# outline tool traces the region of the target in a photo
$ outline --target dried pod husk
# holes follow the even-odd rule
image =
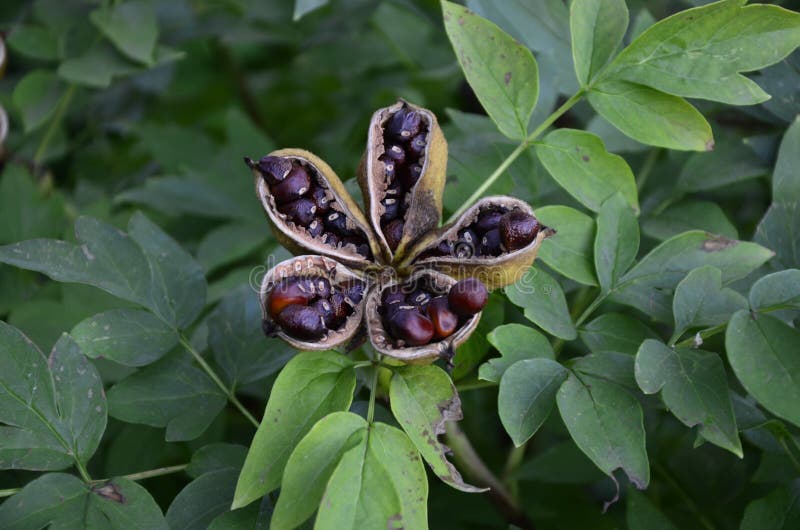
[[[441,340],[434,339],[430,343],[419,346],[398,346],[396,338],[392,336],[385,323],[385,308],[381,308],[385,291],[399,288],[409,293],[416,293],[421,286],[437,295],[446,295],[457,280],[433,270],[419,270],[406,279],[399,279],[372,290],[367,297],[365,312],[368,336],[375,350],[382,354],[406,363],[417,364],[428,364],[439,358],[450,360],[455,353],[456,347],[464,342],[476,328],[481,316],[480,312],[465,320],[453,334]]]
[[[473,277],[482,281],[490,291],[516,282],[533,263],[543,240],[555,234],[555,229],[539,226],[526,245],[511,251],[501,240],[498,247],[497,237],[499,228],[494,226],[499,220],[490,219],[495,211],[510,216],[523,214],[535,218],[532,208],[525,202],[506,196],[494,196],[481,199],[471,207],[456,221],[428,235],[415,246],[399,269],[401,271],[422,268],[432,268],[458,279]],[[496,249],[497,255],[488,254],[486,248]]]
[[[365,290],[370,288],[366,279],[359,274],[342,264],[324,256],[304,255],[285,260],[266,272],[262,280],[259,291],[262,313],[264,330],[284,340],[299,350],[322,350],[334,348],[344,344],[356,335],[362,325],[365,304],[363,299],[353,303],[347,298],[346,303],[353,309],[341,325],[335,329],[328,329],[320,339],[302,340],[291,335],[281,328],[268,310],[268,301],[270,293],[281,281],[291,278],[325,278],[337,292],[346,292],[356,283],[365,284]]]
[[[313,202],[312,192],[320,186],[330,195],[331,199],[326,212],[304,212],[304,217],[313,216],[317,223],[326,222],[327,218],[338,214],[345,219],[335,219],[342,222],[324,230],[314,230],[293,221],[287,213],[290,204],[279,204],[257,162],[245,159],[254,174],[256,191],[277,239],[282,245],[295,254],[306,254],[311,253],[324,255],[351,266],[361,269],[368,268],[381,251],[376,238],[366,219],[338,177],[329,165],[310,152],[299,149],[281,149],[267,155],[285,159],[302,166],[308,173],[311,179],[311,188],[305,193],[303,198]],[[342,234],[342,230],[352,233],[356,239],[363,242],[360,249],[352,237]],[[364,249],[368,249],[367,256],[363,255]]]
[[[437,228],[441,220],[443,190],[446,178],[447,144],[434,113],[401,100],[393,105],[380,109],[373,114],[369,127],[367,145],[359,170],[359,182],[365,198],[367,215],[376,233],[386,261],[398,263],[413,244],[423,235]],[[405,130],[406,136],[390,134],[396,114],[415,112],[420,118],[420,130]],[[396,218],[403,221],[402,236],[398,239],[394,237],[388,238],[383,228],[393,220],[384,215],[387,210],[387,201],[391,202],[388,209],[393,209],[392,201],[400,201],[401,206]],[[404,150],[402,157],[393,156],[393,149],[399,146]],[[395,165],[396,159],[402,159],[404,163]]]

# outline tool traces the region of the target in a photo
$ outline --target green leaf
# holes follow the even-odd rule
[[[608,76],[643,84],[679,96],[706,99],[737,105],[749,105],[765,101],[770,97],[753,82],[739,73],[760,69],[780,61],[800,45],[800,14],[775,6],[759,4],[744,6],[745,0],[728,0],[680,12],[651,26],[617,56],[607,72]]]
[[[796,353],[796,347],[800,340],[800,331],[767,314],[751,315],[748,311],[742,310],[733,315],[727,327],[725,341],[729,361],[735,374],[747,391],[767,409],[778,416],[800,427],[800,357]]]
[[[179,328],[185,328],[193,322],[202,310],[205,304],[207,286],[202,267],[174,240],[142,214],[137,211],[130,219],[128,229],[130,236],[140,247],[149,265],[150,279],[150,307],[165,320]]]
[[[714,148],[713,134],[709,124],[698,110],[682,98],[667,94],[643,85],[617,80],[605,80],[592,87],[587,96],[589,103],[599,114],[624,134],[643,144],[678,150],[708,151]]]
[[[519,281],[505,288],[505,292],[511,302],[518,306],[523,308],[525,317],[532,321],[545,331],[562,339],[571,340],[578,335],[571,319],[562,288],[557,281],[545,272],[537,268],[531,267]]]
[[[149,65],[154,62],[154,52],[158,36],[158,29],[156,16],[152,4],[148,2],[139,0],[130,0],[123,3],[117,3],[109,7],[101,8],[91,12],[89,17],[91,21],[120,52],[135,61]]]
[[[16,84],[12,96],[12,101],[15,107],[20,111],[24,127],[24,133],[29,133],[35,130],[48,121],[53,115],[64,93],[64,86],[52,71],[36,70],[27,74]]]
[[[606,313],[586,324],[579,330],[580,337],[590,351],[616,351],[631,354],[635,354],[642,342],[648,338],[657,338],[657,334],[643,323],[642,321],[620,313]]]
[[[293,18],[295,22],[299,20],[309,13],[328,4],[330,0],[295,0]]]
[[[73,328],[71,334],[83,353],[92,358],[106,358],[124,365],[135,367],[147,365],[159,359],[174,347],[178,341],[176,331],[148,311],[132,309],[116,309],[95,315],[82,321]]]
[[[41,26],[29,24],[21,24],[15,26],[7,38],[6,42],[11,50],[31,58],[47,61],[56,61],[59,57],[59,45],[57,37],[47,28]]]
[[[785,133],[781,142],[772,178],[773,201],[787,202],[792,201],[800,201],[800,184],[797,177],[800,166],[800,117],[797,117]]]
[[[172,501],[166,513],[166,520],[171,530],[186,530],[205,529],[217,516],[228,511],[232,500],[239,470],[229,468],[209,472],[202,475],[191,482],[179,492]]]
[[[91,48],[81,56],[70,58],[61,63],[58,69],[58,75],[67,82],[83,85],[93,88],[108,88],[115,78],[131,75],[140,71],[140,67],[129,61],[109,45],[99,45]]]
[[[522,480],[530,480],[547,484],[578,484],[594,482],[604,478],[603,474],[570,439],[557,443],[537,453],[530,459],[524,462],[513,476]]]
[[[503,425],[517,447],[525,443],[539,428],[549,416],[554,404],[557,391],[568,375],[568,371],[555,361],[543,358],[517,361],[503,375],[499,386],[498,403],[498,412]]]
[[[63,232],[64,214],[64,206],[62,197],[56,193],[47,193],[37,188],[34,177],[20,165],[12,164],[7,164],[0,179],[0,243],[9,243],[31,238],[56,236]]]
[[[462,419],[461,401],[449,376],[441,369],[432,365],[427,366],[407,366],[396,369],[393,373],[390,386],[390,401],[392,412],[410,439],[437,477],[456,489],[467,492],[480,492],[485,490],[465,483],[458,471],[447,459],[448,448],[438,441],[438,436],[445,433],[445,421],[457,421]]]
[[[58,240],[46,239],[34,239],[0,247],[0,261],[19,267],[40,272],[57,281],[84,283],[100,288],[118,297],[150,308],[148,264],[140,248],[124,233],[112,226],[90,217],[79,217],[75,223],[75,233],[80,245]]]
[[[428,486],[423,464],[413,444],[401,430],[377,422],[372,426],[360,444],[346,452],[333,473],[327,485],[314,528],[318,530],[359,530],[369,528],[402,528],[427,530],[427,504]]]
[[[276,373],[297,351],[280,339],[274,338],[265,338],[261,328],[262,314],[258,294],[248,285],[239,288],[227,295],[208,318],[208,342],[216,361],[222,369],[225,381],[233,389]]]
[[[298,444],[287,462],[280,494],[270,525],[271,530],[294,529],[312,516],[319,506],[330,478],[345,453],[362,444],[366,436],[367,424],[363,418],[350,412],[334,412],[319,420]]]
[[[645,444],[645,436],[642,410],[637,400],[620,386],[592,376],[570,374],[557,393],[557,404],[563,421],[576,444],[599,468],[616,482],[612,471],[622,469],[631,481],[640,489],[646,488],[651,478]]]
[[[603,351],[577,357],[569,360],[565,363],[573,372],[594,376],[632,390],[638,390],[634,375],[634,357],[630,354],[611,351]]]
[[[521,360],[535,358],[542,358],[555,360],[555,354],[550,343],[546,337],[531,327],[520,324],[513,323],[496,327],[487,337],[489,342],[501,353],[502,357],[491,359],[479,367],[479,379],[499,383],[502,376],[511,365]]]
[[[630,487],[627,493],[627,500],[626,519],[629,530],[679,530],[670,521],[644,494],[639,492]]]
[[[770,250],[754,243],[733,240],[701,231],[689,231],[674,237],[660,244],[644,257],[620,279],[619,285],[612,291],[612,300],[635,307],[661,321],[671,321],[671,306],[672,292],[680,280],[693,269],[705,265],[717,267],[722,271],[722,283],[726,284],[745,276],[766,262],[773,255]]]
[[[543,225],[556,228],[557,234],[544,240],[539,250],[538,258],[543,261],[550,267],[565,276],[586,285],[597,285],[592,264],[592,244],[595,232],[595,224],[591,217],[578,210],[565,206],[547,206],[536,209],[535,213],[537,218]]]
[[[695,327],[709,327],[727,322],[731,315],[738,310],[747,308],[747,300],[740,294],[732,289],[722,287],[722,272],[714,266],[703,266],[691,271],[676,287],[673,304],[673,312],[675,320],[675,328],[672,339],[677,340],[687,329]]]
[[[55,470],[68,467],[75,459],[85,465],[97,449],[107,423],[106,402],[101,381],[93,365],[88,362],[68,335],[64,334],[57,342],[48,358],[20,331],[0,321],[0,424],[0,468],[11,469]]]
[[[766,213],[758,225],[754,240],[759,243],[774,251],[776,255],[773,265],[777,268],[800,268],[800,201],[783,201],[777,198],[768,209]]]
[[[628,25],[628,10],[624,0],[574,0],[570,6],[570,29],[572,41],[572,54],[577,78],[582,86],[586,86],[607,63],[619,47]]]
[[[732,239],[738,239],[739,235],[737,229],[728,218],[726,214],[718,204],[705,201],[687,201],[675,205],[654,216],[645,218],[642,223],[642,232],[649,237],[663,241],[684,232],[692,230],[702,230]]]
[[[597,275],[603,293],[607,293],[617,285],[619,279],[628,269],[635,259],[639,246],[639,228],[635,213],[629,207],[621,195],[616,194],[603,203],[597,218],[597,232],[594,244],[594,258]]]
[[[749,294],[750,307],[756,312],[768,308],[784,308],[800,309],[800,269],[789,269],[764,276],[754,283]]]
[[[542,163],[558,184],[579,201],[593,211],[599,211],[603,202],[618,191],[632,207],[638,211],[638,202],[636,185],[632,171],[622,157],[607,152],[601,139],[590,133],[572,129],[557,129],[548,134],[541,142],[536,143],[536,153]]]
[[[166,441],[192,440],[203,433],[216,416],[225,406],[226,398],[206,374],[192,365],[190,357],[181,351],[169,355],[117,383],[108,391],[109,411],[112,416],[123,421],[148,425],[155,427],[166,427]]]
[[[444,25],[456,55],[466,78],[484,108],[503,134],[512,139],[521,140],[527,136],[527,124],[538,98],[538,66],[530,50],[516,41],[491,22],[454,3],[443,1]]]
[[[743,458],[742,447],[739,438],[724,367],[718,354],[685,348],[672,349],[657,340],[648,339],[643,343],[636,356],[635,372],[638,385],[646,395],[660,392],[665,405],[685,426],[692,427],[699,425],[698,434],[710,442]]]
[[[333,412],[347,410],[351,404],[356,381],[352,360],[334,352],[302,352],[291,360],[281,372],[273,386],[263,418],[250,447],[246,461],[239,478],[233,503],[233,509],[243,507],[273,490],[279,486],[287,460],[297,444],[318,420]]]
[[[724,188],[734,183],[768,174],[769,168],[756,154],[753,150],[742,138],[728,134],[719,135],[711,153],[692,153],[681,170],[677,183],[677,190],[683,192],[694,192],[712,189]]]
[[[145,488],[125,478],[117,478],[88,487],[75,476],[59,473],[50,473],[31,481],[20,492],[0,506],[0,527],[18,530],[38,530],[45,527],[56,529],[106,528],[110,530],[127,530],[133,528],[144,528],[155,530],[170,530],[158,506]]]
[[[197,250],[197,259],[208,273],[221,267],[236,261],[252,253],[263,246],[268,236],[262,224],[233,222],[233,223],[223,225],[207,233],[200,243]]]
[[[192,454],[191,460],[186,469],[186,473],[193,478],[199,478],[201,475],[217,471],[229,469],[240,470],[244,463],[247,452],[247,447],[241,445],[225,443],[213,443],[202,447]]]
[[[739,530],[790,530],[800,526],[800,480],[793,480],[792,482],[776,489],[764,497],[750,502],[747,506]]]

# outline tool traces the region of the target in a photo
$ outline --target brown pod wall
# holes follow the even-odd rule
[[[314,237],[304,228],[287,219],[286,215],[280,212],[274,196],[257,163],[252,161],[248,162],[254,174],[256,193],[262,205],[276,237],[282,245],[295,254],[317,253],[334,258],[348,265],[363,269],[371,265],[374,260],[359,253],[354,245],[341,242],[331,246],[322,236]],[[346,191],[344,185],[329,165],[310,152],[299,149],[282,149],[268,154],[302,164],[314,178],[319,179],[316,184],[323,185],[334,198],[330,204],[331,212],[343,213],[346,218],[347,228],[363,234],[363,238],[373,256],[378,255],[381,249],[377,246],[375,236],[363,214],[355,202]]]
[[[341,346],[356,335],[363,323],[364,309],[364,300],[368,293],[369,285],[365,278],[340,263],[322,256],[305,255],[295,257],[281,262],[267,272],[261,282],[259,295],[265,332],[269,330],[270,334],[281,338],[299,350],[324,350]],[[330,330],[321,338],[312,340],[304,340],[294,337],[281,328],[270,314],[267,305],[270,292],[282,280],[295,277],[322,277],[328,279],[332,286],[339,286],[359,282],[364,285],[364,298],[351,306],[352,312],[338,329]]]
[[[463,237],[485,212],[497,211],[505,213],[516,212],[535,218],[532,208],[523,201],[508,196],[493,196],[481,199],[466,211],[454,222],[433,233],[428,235],[413,248],[400,268],[405,269],[432,268],[458,279],[474,277],[482,281],[490,291],[515,283],[533,263],[543,240],[553,235],[555,231],[549,227],[539,226],[533,239],[521,248],[513,250],[501,249],[499,255],[479,255],[480,240],[470,242]]]
[[[396,346],[397,341],[387,329],[384,323],[384,317],[381,313],[382,296],[383,292],[396,286],[413,285],[422,284],[428,286],[444,296],[457,281],[447,275],[431,270],[421,270],[404,279],[385,284],[380,288],[372,289],[368,295],[366,301],[365,314],[368,336],[373,346],[377,352],[407,363],[418,364],[432,362],[439,358],[451,359],[457,346],[467,340],[478,324],[481,314],[480,312],[469,318],[451,335],[444,339],[417,346]]]
[[[379,242],[387,262],[398,262],[421,236],[437,228],[441,220],[443,190],[446,178],[447,144],[434,113],[401,100],[393,105],[380,109],[374,113],[370,122],[366,150],[359,167],[359,182],[365,199],[367,215],[376,231]],[[418,155],[421,172],[415,184],[406,191],[406,210],[403,216],[404,224],[399,242],[394,250],[390,247],[381,218],[387,210],[383,202],[391,183],[386,170],[387,142],[385,137],[387,124],[397,112],[413,111],[419,114],[426,130],[424,151]]]

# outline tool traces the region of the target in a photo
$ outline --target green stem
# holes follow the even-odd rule
[[[792,463],[796,471],[800,474],[800,463],[788,445],[787,445],[785,436],[776,436],[777,440],[784,450]]]
[[[91,476],[89,475],[87,470],[81,461],[77,458],[75,458],[75,464],[80,474],[82,479],[87,483],[91,483],[92,481]]]
[[[75,84],[71,84],[60,100],[52,119],[34,155],[33,162],[35,166],[39,165],[46,152],[46,150],[60,124],[77,88]]]
[[[640,169],[636,174],[637,189],[640,193],[649,177],[661,152],[661,148],[653,148],[648,153]]]
[[[513,446],[509,452],[507,458],[503,474],[503,478],[514,498],[519,498],[519,487],[518,480],[512,476],[522,463],[530,440],[529,440],[518,446]]]
[[[0,498],[12,496],[21,491],[22,488],[12,488],[10,489],[4,489],[0,490]]]
[[[588,318],[601,304],[610,293],[600,293],[594,300],[582,313],[575,322],[575,326],[576,328],[583,324]]]
[[[459,393],[471,390],[497,386],[497,383],[490,381],[474,380],[470,380],[456,385],[457,390]]]
[[[368,424],[372,424],[374,420],[374,415],[376,398],[378,378],[379,372],[378,365],[374,368],[370,385],[370,395],[367,414],[367,420]]]
[[[201,367],[227,397],[230,402],[242,413],[255,428],[259,428],[259,423],[252,415],[242,404],[231,389],[227,387],[213,369],[198,352],[194,349],[185,336],[181,333],[179,337],[180,342],[183,346],[194,358]]]
[[[495,170],[455,212],[451,216],[447,222],[452,222],[456,219],[484,194],[494,183],[523,152],[527,149],[531,142],[535,140],[555,122],[560,117],[564,114],[582,98],[585,90],[581,89],[572,96],[549,116],[514,149],[508,156]]]

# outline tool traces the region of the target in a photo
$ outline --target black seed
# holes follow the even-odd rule
[[[273,185],[284,180],[292,168],[292,162],[288,159],[268,155],[261,158],[257,164],[257,166],[262,175],[267,181],[268,184]]]
[[[410,190],[420,179],[422,172],[422,167],[416,163],[400,169],[399,178],[401,184],[405,189]]]
[[[278,211],[286,215],[296,223],[306,227],[313,221],[317,208],[313,201],[305,198],[301,198],[291,202],[278,206]]]
[[[406,108],[401,109],[390,118],[386,126],[386,134],[395,139],[401,141],[406,141],[415,136],[420,132],[422,122],[421,117],[418,112]]]
[[[394,163],[396,167],[403,165],[406,159],[406,154],[404,149],[399,145],[395,144],[391,144],[386,146],[384,154],[382,155],[381,160]]]
[[[502,212],[495,210],[487,211],[480,214],[476,223],[475,226],[478,232],[483,233],[499,227],[500,221],[503,215]]]
[[[388,197],[381,201],[381,202],[385,209],[384,213],[381,216],[381,220],[383,223],[387,223],[397,217],[399,213],[400,205],[399,201],[395,198]]]
[[[409,143],[408,148],[408,154],[418,158],[424,154],[427,145],[427,141],[426,134],[422,133],[413,137]]]
[[[308,340],[319,339],[324,335],[326,328],[321,314],[315,309],[309,306],[295,305],[290,305],[281,311],[276,320],[279,326],[289,335],[299,339]]]
[[[480,253],[481,255],[490,256],[497,256],[503,252],[501,241],[500,231],[497,227],[486,232],[481,240]]]
[[[298,166],[291,170],[284,180],[271,187],[271,192],[275,198],[276,202],[280,204],[288,203],[301,197],[307,193],[310,187],[311,182],[308,174],[302,167]]]
[[[316,205],[318,214],[322,215],[328,212],[332,198],[327,190],[319,186],[314,186],[311,190],[309,197]]]
[[[322,235],[324,231],[324,225],[322,219],[318,217],[316,217],[308,224],[307,228],[308,232],[311,237],[318,237]]]

